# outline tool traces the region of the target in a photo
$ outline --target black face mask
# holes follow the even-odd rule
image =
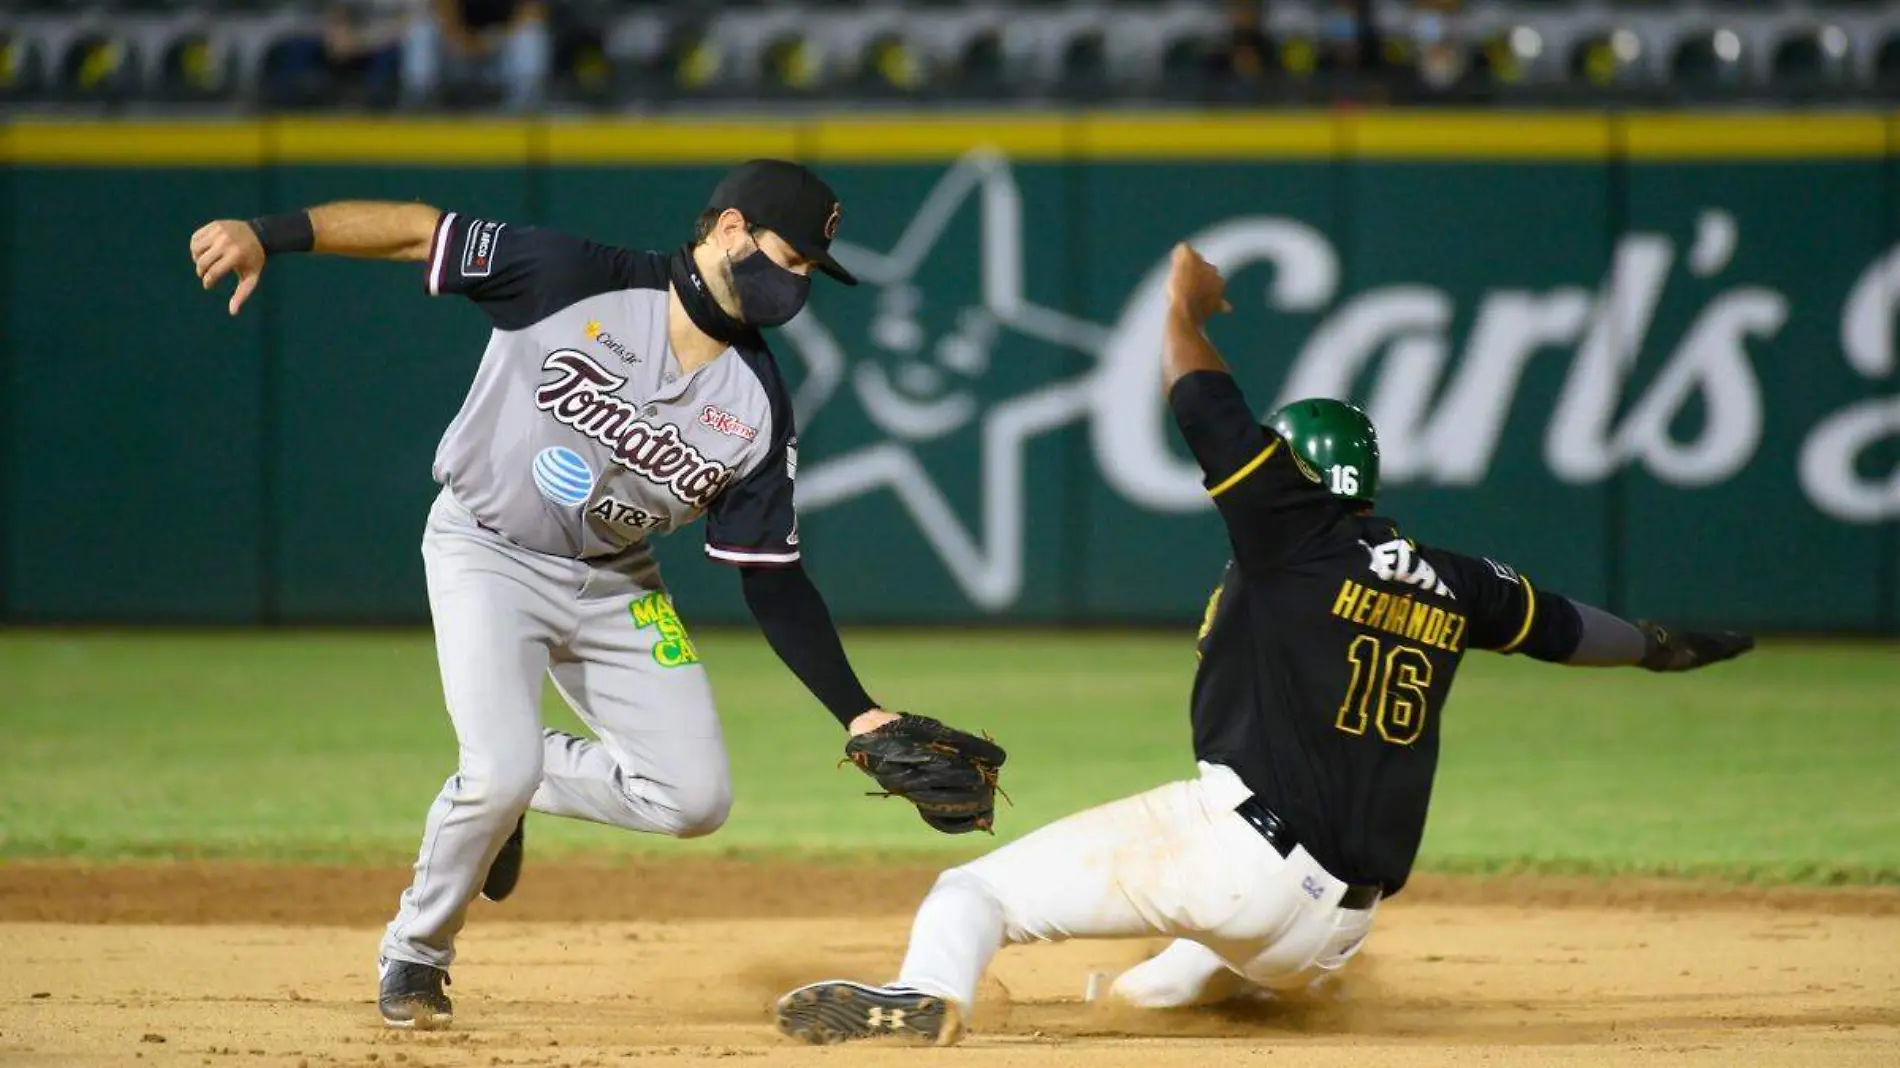
[[[743,322],[755,327],[775,327],[786,323],[802,309],[809,296],[810,278],[781,267],[759,248],[737,261],[727,259]]]

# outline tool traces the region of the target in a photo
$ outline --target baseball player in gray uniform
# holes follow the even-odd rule
[[[758,329],[784,324],[805,305],[813,269],[855,285],[828,251],[841,217],[837,196],[811,171],[789,162],[758,159],[735,168],[716,189],[691,242],[669,254],[610,247],[554,232],[411,203],[342,202],[260,219],[212,221],[193,235],[190,248],[205,288],[235,275],[231,315],[249,298],[269,257],[297,251],[422,263],[428,294],[465,296],[489,316],[493,330],[465,403],[441,439],[432,471],[440,486],[421,545],[445,699],[460,747],[460,763],[429,810],[412,881],[380,943],[380,1013],[391,1027],[446,1027],[453,1011],[444,987],[467,906],[479,891],[498,901],[511,891],[521,868],[526,809],[677,837],[705,836],[722,826],[731,804],[730,778],[714,701],[699,655],[664,586],[647,539],[706,516],[706,555],[740,569],[746,601],[775,652],[854,736],[901,722],[868,695],[848,662],[824,602],[803,569],[793,496],[797,435],[784,381]],[[538,708],[544,672],[596,736],[592,739],[543,728]]]

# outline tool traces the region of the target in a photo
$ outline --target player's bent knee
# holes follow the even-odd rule
[[[680,838],[693,838],[707,836],[719,830],[729,817],[732,801],[730,783],[721,781],[679,791],[676,811],[678,822],[674,835]]]
[[[938,892],[975,895],[994,901],[998,900],[995,891],[986,880],[962,867],[948,869],[941,873],[933,884],[932,893]]]
[[[1243,981],[1217,953],[1202,944],[1178,938],[1156,955],[1124,972],[1116,978],[1109,991],[1110,998],[1119,1003],[1143,1009],[1170,1009],[1218,1003],[1231,997],[1242,987]]]
[[[1117,1004],[1140,1009],[1170,1009],[1191,1006],[1197,1001],[1199,990],[1190,985],[1169,977],[1155,977],[1144,974],[1139,966],[1117,977],[1110,987],[1109,998]]]
[[[542,770],[537,751],[532,758],[486,759],[465,754],[458,774],[457,801],[461,803],[488,809],[513,816],[527,807],[540,783]]]

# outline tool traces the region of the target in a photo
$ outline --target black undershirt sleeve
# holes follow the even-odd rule
[[[800,564],[783,567],[741,567],[742,587],[746,603],[773,651],[843,726],[877,705],[862,686],[850,664],[823,597]]]

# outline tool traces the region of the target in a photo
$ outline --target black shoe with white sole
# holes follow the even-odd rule
[[[380,986],[379,1007],[386,1025],[394,1028],[434,1030],[448,1027],[452,1021],[452,1002],[443,989],[450,983],[446,970],[429,965],[404,961],[384,961]]]
[[[525,850],[525,816],[523,816],[498,853],[486,876],[480,892],[482,897],[492,902],[501,902],[513,892],[518,882],[523,865]]]
[[[901,1036],[940,1046],[953,1045],[961,1035],[961,1023],[955,1005],[940,997],[904,987],[880,987],[845,981],[825,981],[798,988],[781,997],[777,1006],[777,1027],[781,1033],[811,1044],[829,1044],[875,1037]]]

